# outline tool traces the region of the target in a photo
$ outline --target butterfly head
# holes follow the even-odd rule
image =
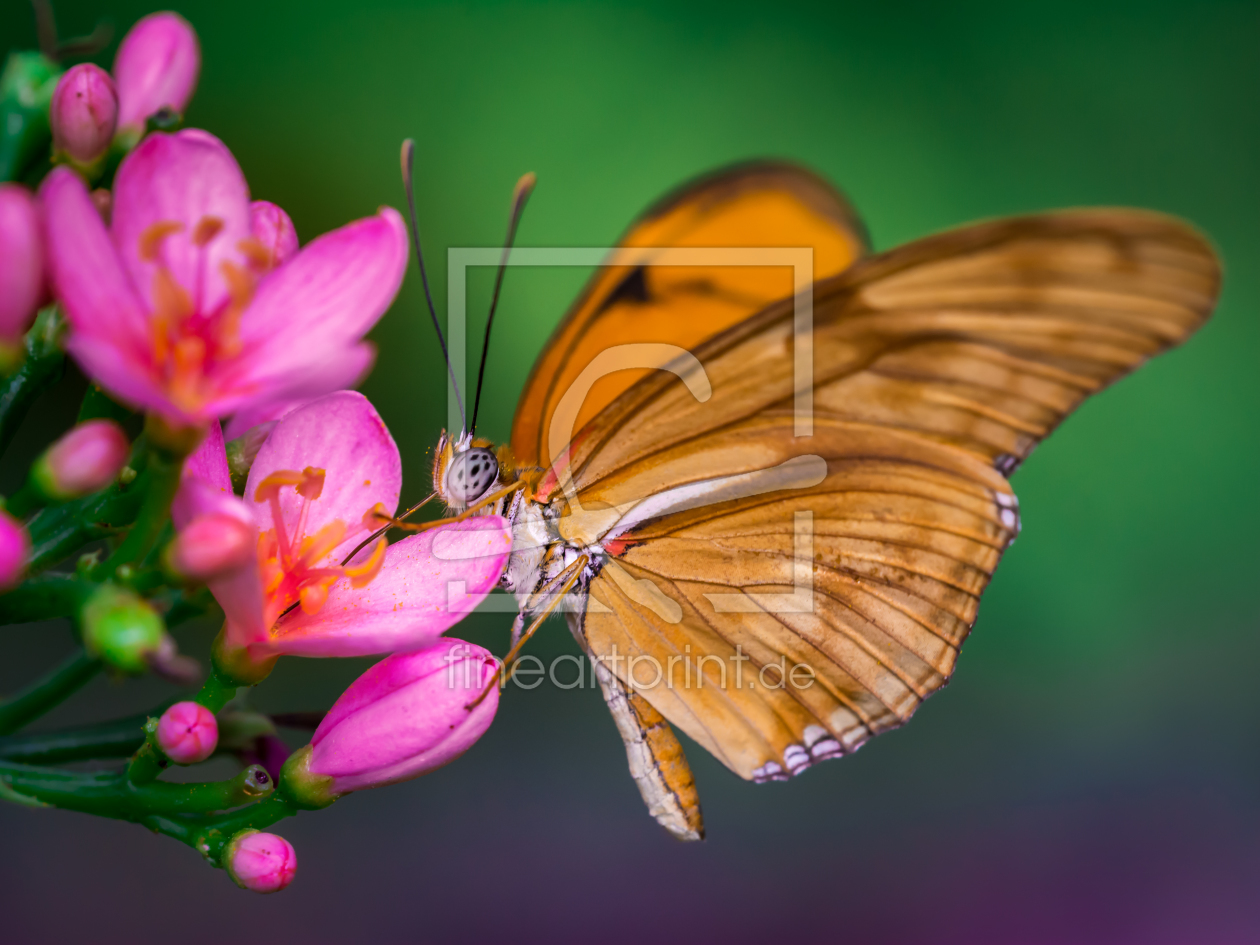
[[[490,441],[464,434],[455,439],[444,432],[436,449],[434,467],[434,490],[451,511],[462,511],[503,485],[503,462]]]

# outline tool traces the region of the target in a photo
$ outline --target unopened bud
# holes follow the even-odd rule
[[[30,540],[23,525],[6,512],[0,509],[0,592],[10,589],[20,582],[24,573],[30,550]]]
[[[389,656],[360,676],[333,705],[313,736],[305,769],[312,776],[330,778],[329,790],[335,795],[415,778],[453,761],[486,732],[498,707],[499,686],[494,685],[496,660],[486,649],[457,640],[445,638],[436,645],[420,651]]]
[[[82,63],[71,68],[60,78],[52,99],[50,117],[55,149],[79,164],[90,164],[105,154],[113,138],[118,119],[118,98],[113,81],[103,69],[90,63]]]
[[[242,888],[261,893],[271,893],[281,890],[290,884],[296,872],[296,854],[291,844],[277,835],[250,829],[237,833],[229,842],[224,851],[223,864],[232,880]]]
[[[299,245],[295,228],[288,214],[276,204],[266,201],[254,201],[251,205],[251,238],[257,245],[253,247],[259,258],[250,260],[262,269],[269,269],[284,263],[297,252]]]
[[[166,636],[163,621],[147,602],[131,591],[111,584],[103,584],[93,592],[79,613],[84,645],[88,652],[110,666],[127,673],[142,674],[149,668],[149,657],[161,650]]]
[[[173,705],[166,710],[159,720],[156,733],[157,744],[170,760],[178,764],[192,764],[206,760],[214,753],[218,740],[218,726],[214,715],[205,707],[193,701],[183,701]]]
[[[128,438],[119,425],[111,420],[95,419],[77,425],[52,445],[32,466],[31,476],[39,491],[49,499],[60,501],[84,496],[100,490],[112,483],[126,463],[130,448]]]
[[[202,582],[206,582],[235,570],[254,560],[257,542],[256,529],[229,514],[211,513],[199,517],[190,522],[166,548],[164,563],[168,571],[179,578]]]
[[[23,335],[30,326],[44,293],[45,281],[45,258],[38,205],[32,193],[18,184],[4,183],[0,185],[0,344],[14,357],[20,354]]]
[[[196,34],[191,25],[179,15],[171,12],[159,12],[147,16],[138,21],[121,41],[113,66],[119,101],[119,127],[138,139],[149,117],[164,107],[182,115],[195,90],[201,65],[201,54]]]

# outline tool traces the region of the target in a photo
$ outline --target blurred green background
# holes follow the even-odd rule
[[[882,248],[978,218],[1073,205],[1132,204],[1183,215],[1210,234],[1226,260],[1225,290],[1217,316],[1192,341],[1086,405],[1015,476],[1025,528],[995,577],[953,683],[902,730],[785,785],[749,786],[692,748],[710,839],[700,846],[675,844],[644,813],[611,721],[592,690],[509,690],[492,731],[460,762],[417,782],[357,796],[278,828],[297,847],[302,869],[290,890],[266,899],[238,891],[185,848],[134,827],[61,812],[0,807],[0,940],[16,942],[282,941],[323,942],[517,941],[1260,942],[1260,699],[1260,529],[1260,7],[1256,3],[982,2],[943,4],[538,3],[272,2],[219,0],[178,5],[200,33],[205,64],[188,123],[212,129],[236,152],[256,195],[286,206],[304,240],[402,198],[396,154],[403,136],[417,139],[418,204],[439,306],[444,306],[446,247],[498,245],[514,180],[531,169],[540,181],[518,236],[522,246],[608,245],[647,202],[692,175],[744,157],[783,156],[812,166],[847,190]],[[443,370],[413,269],[397,303],[375,332],[380,363],[364,387],[400,442],[410,498],[425,494],[431,446],[446,417]],[[575,270],[510,272],[483,396],[483,432],[504,440],[529,365],[586,274]],[[366,663],[287,659],[256,699],[269,710],[327,706]],[[62,629],[9,628],[0,642],[0,690],[14,688],[69,647]],[[101,682],[49,722],[147,707],[161,686]],[[122,32],[151,7],[125,0],[56,3],[62,35],[84,33],[105,16]],[[73,413],[73,379],[29,422],[3,475]],[[20,0],[0,4],[0,46],[34,46],[31,10]],[[476,615],[457,632],[502,649],[508,616]],[[556,620],[537,639],[541,658],[577,650]],[[483,313],[491,273],[473,276],[470,311]],[[183,634],[188,650],[205,649],[213,626]]]

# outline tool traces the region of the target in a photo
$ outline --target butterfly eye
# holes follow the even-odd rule
[[[476,501],[488,492],[498,477],[498,461],[492,450],[484,448],[472,448],[456,455],[451,461],[447,476],[447,491],[451,499],[457,504],[466,505]]]

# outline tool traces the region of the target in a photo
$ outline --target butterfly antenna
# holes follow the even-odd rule
[[[472,424],[469,430],[470,437],[475,430],[493,320],[496,312],[509,256],[513,245],[515,236],[524,207],[536,183],[536,175],[530,171],[520,178],[515,187],[508,231],[503,252],[496,276],[489,312],[487,319],[481,359],[479,369],[472,416]]]
[[[413,181],[414,141],[409,138],[403,142],[400,155],[403,180],[408,203],[410,230],[412,241],[419,265],[425,296],[434,328],[436,332],[457,402],[463,427],[468,430],[466,414],[443,333],[441,329],[432,298],[421,248],[415,205]]]

